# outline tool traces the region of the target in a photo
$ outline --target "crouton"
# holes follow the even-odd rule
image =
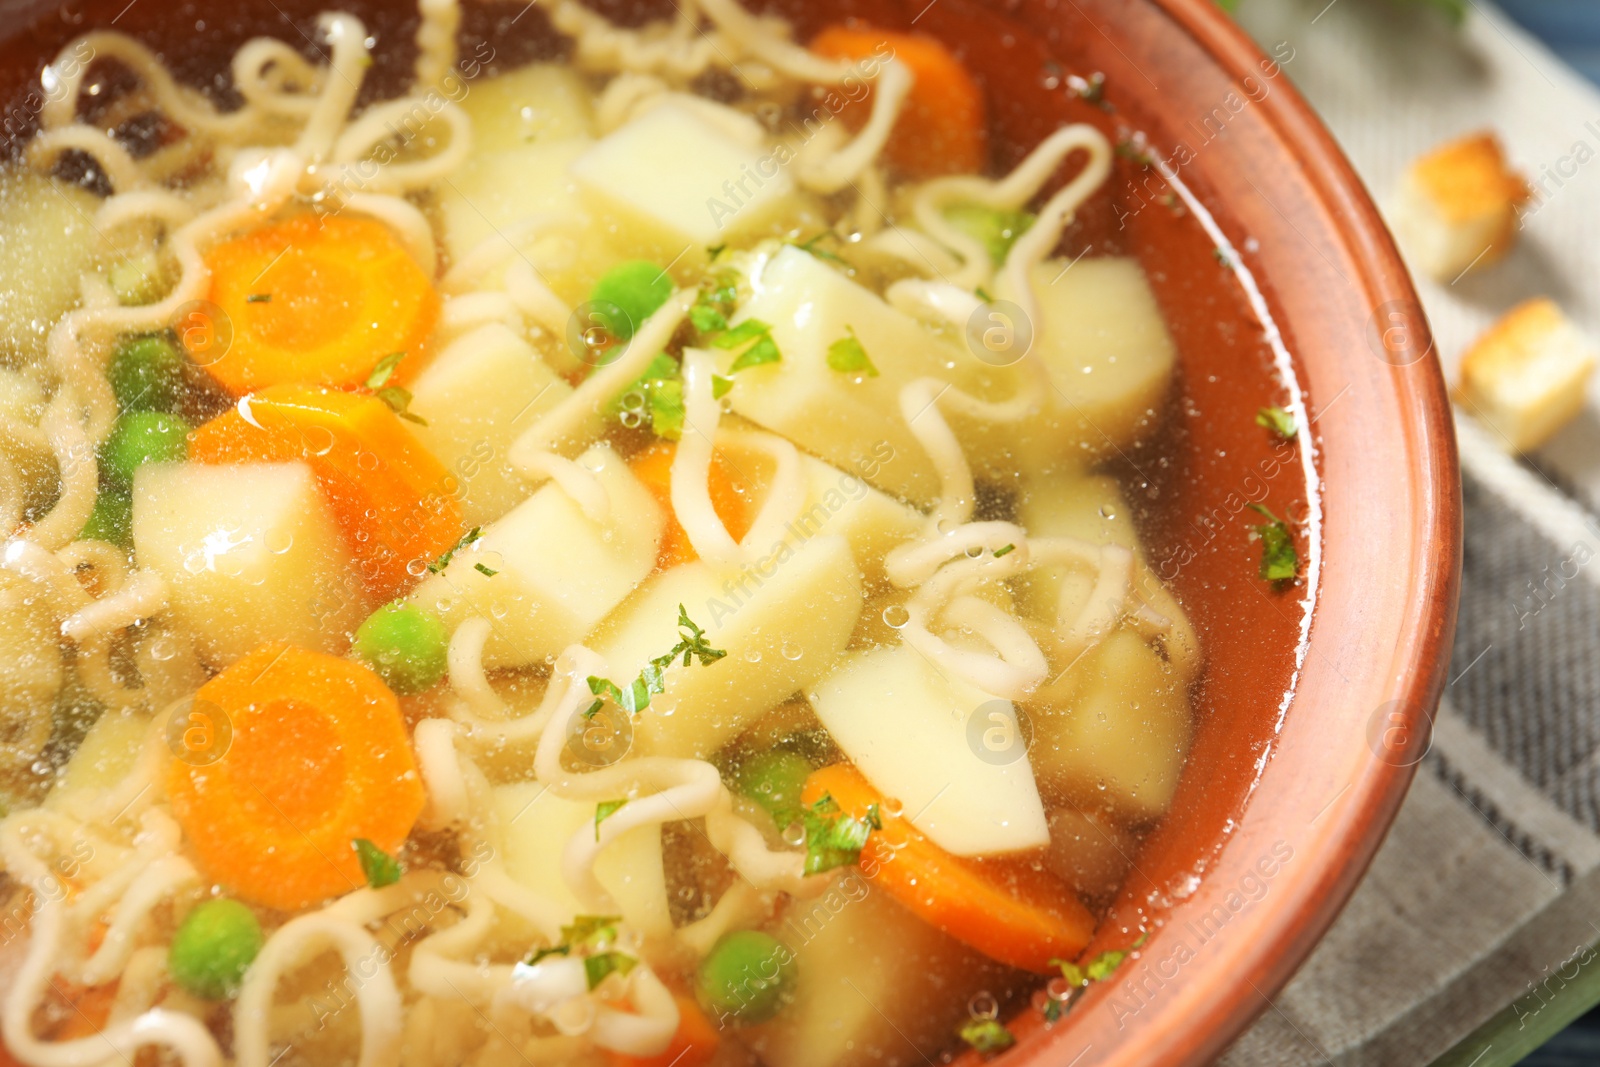
[[[1597,354],[1591,342],[1567,319],[1553,301],[1539,297],[1519,304],[1500,318],[1474,343],[1464,356],[1454,398],[1519,452],[1529,452],[1541,446],[1583,407],[1587,382],[1596,366]]]
[[[1524,178],[1509,167],[1501,146],[1492,133],[1479,132],[1440,146],[1413,161],[1403,177],[1393,221],[1396,232],[1414,265],[1439,281],[1451,282],[1470,269],[1476,271],[1501,258],[1516,241],[1518,209],[1532,194]]]

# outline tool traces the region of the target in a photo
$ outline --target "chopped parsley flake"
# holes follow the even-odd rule
[[[627,799],[618,799],[598,803],[594,820],[595,828],[595,841],[599,841],[601,823],[627,804]]]
[[[833,342],[827,350],[827,361],[829,368],[839,373],[852,374],[859,373],[867,377],[877,377],[880,373],[871,360],[850,326],[846,325],[848,336]]]
[[[1262,543],[1262,559],[1259,572],[1261,579],[1272,582],[1293,580],[1297,576],[1299,562],[1292,536],[1286,524],[1263,505],[1252,503],[1248,506],[1269,520],[1252,528],[1252,537]]]
[[[844,814],[830,793],[802,810],[801,816],[806,832],[806,856],[803,875],[817,874],[857,863],[871,831],[883,829],[878,804],[869,805],[864,818],[855,818]]]
[[[688,315],[691,322],[700,333],[707,333],[725,330],[728,325],[725,315],[716,308],[706,304],[697,303],[690,308]]]
[[[482,537],[481,527],[474,527],[467,533],[450,549],[440,556],[438,560],[428,566],[428,570],[432,573],[440,573],[448,566],[455,553],[464,549],[478,540]]]
[[[732,378],[714,374],[712,380],[712,388],[713,398],[720,400],[730,392],[736,381]]]
[[[957,1033],[961,1040],[981,1054],[990,1055],[1006,1050],[1015,1044],[1015,1037],[1005,1026],[996,1019],[972,1019],[960,1027]]]
[[[591,991],[611,973],[627,974],[638,963],[634,958],[604,947],[617,938],[617,925],[622,921],[619,916],[578,915],[571,924],[561,927],[561,941],[556,945],[536,950],[527,961],[528,965],[534,965],[551,956],[567,957],[576,952],[587,952],[584,963],[588,987]]]
[[[424,419],[409,411],[409,406],[413,398],[412,394],[407,390],[398,386],[390,386],[377,390],[374,395],[392,409],[397,416],[408,421],[425,426],[429,424]]]
[[[389,354],[380,359],[366,380],[365,384],[368,388],[376,390],[385,386],[405,357],[406,352],[398,351]]]
[[[1059,968],[1063,976],[1072,987],[1083,987],[1093,982],[1105,980],[1120,966],[1131,952],[1143,946],[1150,936],[1146,931],[1127,948],[1106,950],[1081,966],[1074,962],[1061,959],[1050,959],[1050,964]]]
[[[1271,431],[1286,441],[1294,439],[1298,431],[1294,416],[1278,406],[1259,408],[1255,418],[1256,424]]]
[[[993,552],[994,558],[1001,558],[1009,554],[1015,550],[1016,546],[1010,543]]]
[[[271,301],[272,297],[272,293],[254,293],[246,296],[246,303],[267,303]]]
[[[684,604],[679,604],[679,641],[668,653],[654,658],[625,689],[606,679],[589,675],[586,683],[597,698],[582,715],[591,719],[603,706],[607,697],[632,715],[647,709],[652,695],[664,692],[664,671],[681,653],[683,666],[688,667],[696,657],[703,667],[727,656],[726,650],[713,648],[705,636],[705,632],[688,617]]]
[[[370,840],[363,838],[353,839],[352,844],[369,887],[377,889],[392,885],[399,881],[402,872],[399,862]]]
[[[482,563],[480,562],[474,564],[474,569],[488,577],[492,577],[498,574],[498,570],[493,569]]]
[[[604,979],[613,973],[625,976],[636,966],[638,961],[633,957],[613,950],[585,957],[584,964],[586,977],[589,990],[595,990]]]
[[[840,238],[833,229],[827,229],[802,242],[791,242],[792,245],[818,258],[845,265],[845,260],[833,252],[818,247],[820,241],[830,237],[837,242]]]

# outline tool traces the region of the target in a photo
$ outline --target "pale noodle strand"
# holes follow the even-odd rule
[[[736,44],[740,50],[761,60],[777,71],[799,81],[818,84],[837,84],[858,73],[854,64],[825,59],[771,31],[770,25],[751,14],[736,0],[699,0],[699,5],[726,38]]]
[[[504,267],[521,254],[523,248],[548,232],[572,228],[573,221],[552,213],[540,213],[528,216],[499,229],[481,240],[457,259],[441,278],[438,287],[442,295],[460,297],[471,294],[487,275]]]
[[[670,88],[666,82],[652,74],[621,72],[611,79],[600,93],[594,104],[595,125],[601,134],[611,133],[641,113],[643,104],[668,92]]]
[[[1100,132],[1085,124],[1061,130],[1050,138],[1067,151],[1082,149],[1089,156],[1082,170],[1041,208],[1035,224],[1015,240],[999,273],[997,289],[1019,304],[1025,321],[1041,326],[1043,322],[1031,277],[1033,268],[1044,260],[1056,246],[1066,225],[1072,221],[1078,208],[1104,183],[1110,172],[1112,148]]]
[[[366,28],[360,19],[347,13],[333,12],[320,15],[317,24],[330,45],[329,65],[330,72],[294,147],[295,154],[307,164],[314,164],[330,157],[354,105],[370,61],[366,42]]]
[[[271,1061],[269,1025],[274,994],[283,978],[329,948],[339,954],[347,971],[361,976],[354,988],[362,1034],[358,1067],[388,1067],[398,1059],[401,1031],[402,1000],[387,961],[388,952],[360,923],[322,911],[294,917],[272,933],[245,974],[233,1012],[236,1067],[268,1067]]]
[[[1012,522],[991,520],[963,524],[934,539],[907,542],[886,554],[884,560],[884,574],[894,586],[905,588],[915,587],[930,579],[946,562],[964,555],[969,558],[992,557],[994,552],[1008,545],[1014,546],[1012,566],[1020,569],[1030,561],[1030,543],[1024,528]]]
[[[235,54],[231,63],[234,85],[249,107],[262,114],[304,119],[311,114],[325,75],[287,43],[275,38],[255,38],[245,43]]]
[[[680,927],[675,932],[675,940],[697,959],[707,956],[718,940],[727,932],[759,925],[771,912],[775,895],[758,889],[743,878],[738,878],[730,885],[705,917]]]
[[[456,36],[461,20],[459,0],[418,0],[420,20],[415,36],[418,55],[415,64],[415,81],[418,86],[431,89],[438,88],[456,64]]]
[[[85,964],[81,973],[81,984],[95,986],[111,981],[123,972],[137,946],[136,941],[147,925],[153,925],[153,913],[159,905],[185,891],[200,884],[200,877],[194,866],[180,856],[172,855],[158,860],[141,873],[117,903],[101,944]]]
[[[863,241],[862,249],[897,261],[924,275],[931,273],[943,277],[959,271],[961,263],[947,248],[922,231],[900,226],[893,226],[881,230]],[[889,301],[899,306],[894,297],[895,286],[891,285],[887,294]]]
[[[49,170],[65,152],[76,151],[90,156],[115,191],[123,192],[136,189],[147,183],[146,171],[127,149],[104,130],[82,124],[76,123],[52,129],[42,129],[29,143],[25,154],[29,165],[39,171]]]
[[[505,275],[506,289],[514,305],[529,319],[546,331],[559,337],[565,333],[573,310],[554,293],[528,260],[517,257],[509,263]]]
[[[391,193],[434,186],[459,170],[471,151],[472,133],[470,118],[456,103],[436,95],[421,97],[404,97],[374,105],[340,132],[330,154],[336,171],[329,184],[334,188],[352,188]],[[369,159],[380,147],[397,140],[404,142],[415,140],[435,123],[442,123],[449,132],[444,148],[421,158],[381,163]]]
[[[904,63],[892,59],[884,64],[877,77],[871,115],[867,123],[849,145],[831,154],[818,158],[804,150],[826,142],[821,138],[815,138],[802,149],[796,170],[796,178],[806,188],[825,195],[837,192],[850,184],[877,159],[898,121],[902,107],[914,84],[914,76]]]
[[[421,821],[431,830],[444,830],[465,820],[468,807],[468,791],[456,757],[454,742],[457,728],[452,721],[440,719],[426,719],[418,724],[414,732],[414,743],[420,772],[430,801]]]
[[[76,643],[81,643],[92,637],[109,634],[166,610],[168,599],[167,583],[156,573],[146,567],[133,573],[125,587],[110,595],[102,598],[72,614],[61,623],[61,635]]]
[[[481,327],[493,323],[501,324],[516,332],[522,328],[524,320],[521,311],[508,295],[502,292],[478,292],[459,296],[448,297],[442,301],[437,330],[442,344],[452,341]]]
[[[799,518],[805,506],[808,490],[802,458],[797,448],[786,438],[767,432],[724,429],[717,431],[718,449],[750,450],[765,453],[775,465],[766,488],[766,495],[744,538],[739,542],[745,560],[757,560],[787,536],[787,527]]]
[[[726,565],[742,560],[744,554],[713,507],[709,486],[713,447],[723,406],[713,395],[713,379],[716,374],[716,365],[710,353],[690,347],[683,352],[682,371],[684,415],[684,431],[675,451],[670,470],[670,498],[672,509],[698,556],[714,565]]]
[[[374,193],[358,193],[346,198],[345,205],[349,210],[375,219],[385,224],[392,230],[427,277],[432,278],[437,270],[437,246],[433,230],[425,215],[410,201],[399,196]]]

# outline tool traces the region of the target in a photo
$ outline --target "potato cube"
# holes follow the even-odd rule
[[[737,320],[755,319],[769,324],[782,360],[740,370],[728,398],[734,412],[775,432],[842,469],[863,471],[871,484],[922,507],[938,498],[938,475],[900,411],[899,392],[908,383],[923,376],[952,382],[966,389],[978,388],[985,368],[969,354],[952,346],[871,292],[797,247],[787,246],[756,266],[750,279],[753,293]],[[863,379],[831,369],[827,349],[853,332],[880,373]],[[721,362],[726,373],[736,354],[728,351]]]
[[[1031,285],[1038,301],[1041,322],[1034,323],[1031,357],[1042,361],[1050,380],[1041,412],[1020,424],[955,423],[976,466],[1001,476],[1019,468],[1027,475],[1079,468],[1087,461],[1125,448],[1155,428],[1160,407],[1170,390],[1177,353],[1140,264],[1130,257],[1083,258],[1075,263],[1051,260],[1034,267]]]
[[[1135,632],[1123,628],[1111,634],[1072,668],[1077,690],[1071,699],[1028,707],[1035,736],[1029,754],[1041,788],[1051,797],[1061,797],[1089,811],[1105,811],[1124,825],[1141,825],[1160,817],[1169,806],[1185,760],[1192,729],[1187,688],[1174,669]]]
[[[348,647],[349,635],[371,608],[359,590],[355,563],[323,499],[310,468],[303,463],[214,465],[178,463],[141,466],[134,479],[132,529],[136,562],[157,572],[169,586],[172,613],[182,626],[195,634],[197,651],[208,664],[220,669],[269,641],[279,640],[311,650],[340,654]]]
[[[506,460],[512,441],[541,414],[571,393],[571,387],[548,367],[527,343],[502,324],[488,324],[456,340],[437,355],[412,384],[412,411],[427,423],[412,426],[413,432],[462,484],[464,521],[469,527],[485,525],[502,516],[528,495],[529,487]]]
[[[551,660],[569,645],[580,641],[652,571],[665,521],[659,505],[613,450],[604,444],[591,447],[577,461],[596,475],[610,496],[610,511],[604,522],[593,522],[558,483],[547,483],[507,514],[483,529],[481,537],[456,551],[445,569],[422,582],[412,600],[434,610],[452,632],[465,618],[479,616],[490,620],[491,633],[483,654],[488,667],[517,667]]]
[[[533,216],[545,214],[568,218],[584,213],[569,167],[591,144],[584,138],[532,143],[495,152],[473,153],[443,187],[438,201],[445,220],[445,241],[452,257],[459,259],[483,241]]]
[[[505,839],[504,863],[508,876],[565,911],[564,922],[593,910],[575,895],[563,876],[562,853],[574,834],[594,826],[597,805],[561,798],[536,781],[497,786],[494,791],[495,807]],[[595,877],[612,897],[623,920],[648,937],[668,937],[673,927],[668,908],[660,828],[649,824],[626,832],[604,848],[595,860]]]
[[[1096,544],[1117,544],[1136,552],[1140,551],[1131,511],[1115,479],[1102,475],[1078,476],[1066,475],[1032,481],[1022,494],[1018,519],[1032,537],[1070,537]],[[1029,616],[1048,623],[1056,624],[1063,599],[1068,606],[1067,621],[1071,622],[1091,594],[1096,576],[1091,569],[1064,565],[1038,566],[1015,579],[1018,602]]]
[[[942,848],[956,855],[975,856],[1038,848],[1049,842],[1046,820],[1013,705],[954,678],[912,647],[900,645],[846,655],[832,673],[807,690],[807,697],[832,738],[876,789],[899,802],[914,826]]]
[[[1511,168],[1497,139],[1491,132],[1483,131],[1443,144],[1413,161],[1403,175],[1393,221],[1403,247],[1422,270],[1441,282],[1452,282],[1468,270],[1478,270],[1500,259],[1516,242],[1518,209],[1532,194],[1524,178]]]
[[[92,222],[101,201],[80,186],[24,171],[0,171],[0,352],[27,360],[43,356],[46,335],[63,313],[78,303],[81,277],[114,251]]]
[[[967,1017],[967,1002],[982,989],[1003,1001],[1023,976],[990,961],[911,914],[854,870],[822,896],[811,900],[795,900],[770,931],[794,953],[797,978],[793,1001],[771,1021],[739,1033],[767,1067],[914,1067],[941,1062],[940,1054],[952,1046],[956,1029]]]
[[[1511,451],[1529,452],[1541,446],[1581,410],[1597,358],[1595,347],[1563,314],[1554,302],[1543,298],[1526,301],[1505,314],[1478,339],[1463,357],[1455,398],[1496,433]]]
[[[474,154],[480,154],[518,149],[530,144],[593,137],[594,129],[592,98],[580,75],[568,64],[535,62],[472,83],[459,103],[472,122]]]
[[[600,212],[642,245],[640,250],[672,259],[688,248],[690,258],[704,258],[703,248],[766,226],[790,207],[794,186],[778,151],[735,139],[682,101],[668,99],[603,138],[572,164],[572,171]]]
[[[651,755],[706,758],[775,706],[825,675],[843,650],[862,610],[861,576],[844,538],[825,534],[794,548],[788,545],[739,571],[720,571],[703,562],[686,563],[660,574],[600,627],[589,644],[607,659],[614,681],[631,680],[651,659],[668,651],[678,641],[678,605],[683,604],[691,619],[706,630],[709,643],[729,654],[709,665],[677,663],[666,671],[665,690],[636,721],[634,750]]]

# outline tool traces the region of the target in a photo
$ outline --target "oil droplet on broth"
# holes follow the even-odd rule
[[[989,1020],[997,1018],[999,1014],[999,1005],[995,997],[987,991],[980,991],[971,998],[968,1003],[968,1009],[973,1018]]]
[[[909,621],[909,611],[904,605],[894,604],[884,608],[882,615],[884,623],[894,629],[899,629],[905,626]]]
[[[806,839],[806,832],[803,824],[797,820],[785,827],[781,836],[786,843],[792,846],[799,846],[804,844]]]

